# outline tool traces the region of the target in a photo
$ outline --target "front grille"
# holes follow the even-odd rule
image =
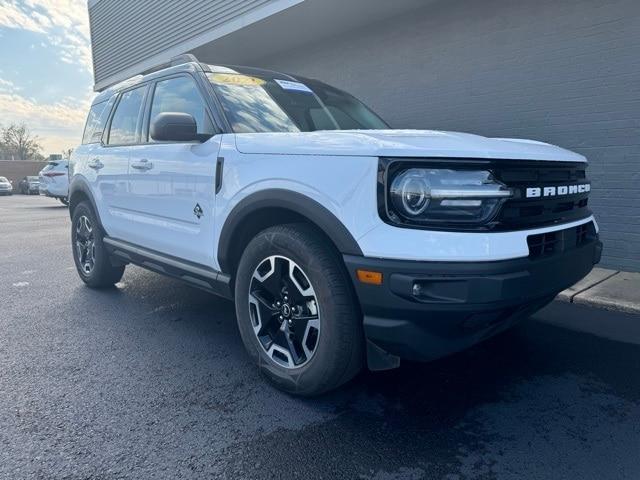
[[[406,228],[453,231],[507,231],[524,230],[560,224],[585,219],[591,215],[588,204],[591,185],[586,177],[586,162],[545,161],[502,159],[450,158],[390,158],[382,157],[379,162],[377,183],[378,211],[382,220],[389,224]],[[490,171],[495,178],[513,191],[513,197],[504,200],[498,207],[493,217],[482,224],[445,223],[424,225],[417,222],[398,220],[392,217],[388,207],[388,182],[399,169],[428,168]],[[529,190],[539,190],[538,195],[530,194]],[[552,189],[555,193],[548,193]]]
[[[528,236],[527,241],[529,249],[529,258],[537,258],[561,253],[581,246],[591,242],[596,239],[596,232],[594,222],[589,222],[580,226],[567,229]]]
[[[525,193],[527,188],[537,187],[543,189],[547,187],[555,187],[588,183],[586,179],[586,165],[582,163],[560,163],[550,166],[548,162],[544,162],[544,167],[538,162],[522,162],[522,166],[512,163],[496,168],[493,173],[501,181],[514,190],[515,196],[504,203],[496,221],[496,228],[503,230],[509,230],[520,229],[566,222],[587,217],[591,213],[588,208],[588,192],[574,194],[532,198],[527,198]]]

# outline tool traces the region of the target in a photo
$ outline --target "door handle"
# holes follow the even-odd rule
[[[88,162],[87,166],[95,170],[99,170],[103,168],[104,166],[104,164],[98,159],[100,158],[95,158]]]
[[[147,160],[148,159],[143,159],[138,162],[134,163],[131,164],[131,167],[135,169],[145,171],[149,170],[153,168],[153,163]]]

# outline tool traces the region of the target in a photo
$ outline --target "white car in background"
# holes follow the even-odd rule
[[[68,205],[69,177],[69,167],[68,160],[56,160],[48,162],[46,166],[39,172],[39,190],[40,194],[60,200],[64,205]]]
[[[0,195],[12,195],[13,189],[13,187],[10,181],[5,177],[0,177]]]

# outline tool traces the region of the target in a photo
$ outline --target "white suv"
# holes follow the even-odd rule
[[[69,187],[69,160],[60,159],[62,160],[49,161],[45,167],[39,173],[39,194],[60,200],[63,204],[68,205]]]
[[[589,190],[585,157],[549,144],[527,140],[486,138],[470,134],[393,129],[353,96],[315,80],[250,68],[205,65],[188,56],[100,93],[92,104],[82,143],[73,153],[71,164],[70,206],[74,258],[81,279],[92,287],[106,287],[118,282],[129,262],[182,280],[194,286],[235,300],[239,330],[250,357],[276,386],[296,394],[313,395],[335,388],[352,378],[366,363],[374,371],[396,367],[402,359],[430,360],[458,351],[504,330],[551,301],[557,293],[584,277],[601,258],[596,223],[587,205]]]

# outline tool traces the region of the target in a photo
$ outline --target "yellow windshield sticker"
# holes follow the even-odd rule
[[[265,80],[255,77],[239,74],[215,73],[217,74],[209,74],[209,79],[213,82],[218,84],[227,85],[250,86],[261,86],[265,84]]]

